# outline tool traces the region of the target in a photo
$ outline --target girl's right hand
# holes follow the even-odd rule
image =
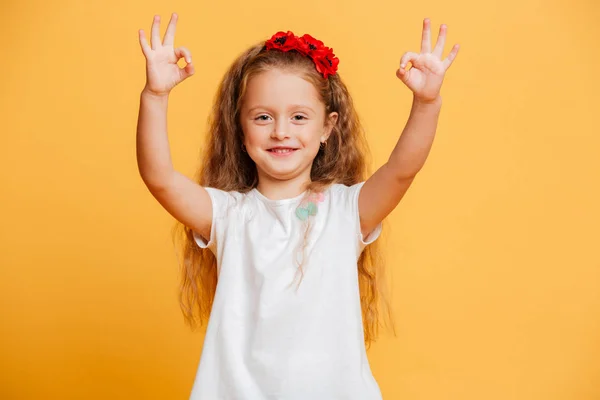
[[[166,95],[179,83],[194,74],[194,67],[192,63],[191,54],[187,48],[183,47],[174,48],[173,45],[178,15],[173,13],[162,42],[162,44],[160,38],[160,16],[156,15],[154,18],[151,30],[151,46],[149,45],[144,33],[143,29],[139,29],[139,39],[142,51],[146,59],[146,85],[144,90],[152,94],[161,96]],[[185,58],[186,64],[185,68],[180,68],[177,63],[181,58]]]

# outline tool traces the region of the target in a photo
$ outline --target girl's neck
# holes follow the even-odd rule
[[[305,192],[311,179],[306,180],[306,177],[299,177],[288,180],[278,180],[260,177],[257,189],[261,194],[271,200],[279,200],[293,198],[298,196]]]

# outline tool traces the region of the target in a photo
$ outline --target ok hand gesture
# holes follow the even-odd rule
[[[174,48],[173,46],[177,20],[178,18],[177,14],[173,13],[162,42],[162,44],[160,38],[160,16],[155,16],[153,22],[151,30],[151,47],[148,43],[143,29],[139,29],[139,39],[142,51],[146,59],[146,76],[147,80],[144,90],[155,95],[168,95],[171,90],[179,83],[194,74],[194,67],[192,63],[191,54],[187,48],[183,47]],[[183,57],[187,63],[184,68],[180,68],[177,63]]]
[[[433,102],[439,97],[441,86],[446,72],[456,57],[459,49],[458,43],[454,46],[446,59],[441,59],[443,54],[446,37],[447,26],[442,23],[437,43],[432,53],[431,49],[430,28],[430,21],[427,17],[423,23],[422,43],[420,54],[412,52],[407,52],[401,57],[400,66],[396,73],[397,77],[413,92],[415,99],[425,102]],[[408,71],[405,69],[408,62],[412,63],[412,68]]]

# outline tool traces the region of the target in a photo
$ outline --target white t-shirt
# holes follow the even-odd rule
[[[301,195],[292,199],[270,200],[255,189],[245,194],[207,188],[213,204],[212,236],[207,244],[196,232],[194,237],[199,247],[209,247],[217,257],[218,283],[200,361],[190,399],[195,400],[256,400],[277,399],[292,400],[381,399],[380,389],[371,372],[365,349],[358,281],[357,259],[367,244],[377,239],[381,232],[381,224],[366,238],[362,238],[358,212],[358,195],[364,181],[350,187],[333,183],[320,197],[312,199],[312,206]],[[312,223],[306,242],[302,280],[294,259],[303,239],[307,219]]]

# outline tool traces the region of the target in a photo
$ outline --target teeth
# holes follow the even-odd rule
[[[292,149],[272,149],[273,152],[278,153],[288,153],[292,151]]]

